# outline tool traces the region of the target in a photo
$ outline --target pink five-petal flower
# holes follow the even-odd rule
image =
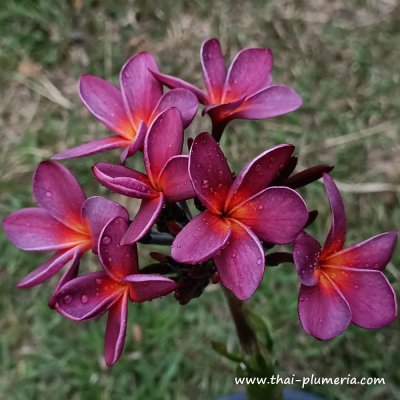
[[[118,148],[124,149],[121,155],[122,162],[137,151],[142,149],[147,129],[159,114],[170,107],[175,107],[179,109],[182,115],[184,127],[189,125],[197,112],[198,104],[197,98],[189,91],[184,89],[176,89],[163,94],[162,86],[148,70],[159,71],[156,62],[152,55],[146,52],[140,52],[129,59],[123,67],[120,74],[120,90],[110,83],[96,76],[88,74],[82,76],[79,85],[79,93],[83,103],[93,115],[116,135],[83,144],[55,155],[53,159],[65,159],[85,156]]]
[[[25,208],[17,211],[6,217],[3,222],[4,231],[13,244],[18,248],[28,251],[48,251],[55,250],[56,252],[49,260],[26,276],[18,283],[18,287],[27,288],[38,285],[55,275],[65,264],[70,265],[58,284],[57,288],[76,275],[80,257],[90,249],[97,253],[97,239],[102,229],[109,220],[117,216],[128,217],[127,211],[119,204],[101,197],[91,197],[87,199],[77,180],[67,168],[53,161],[45,161],[38,166],[33,179],[33,194],[40,208]]]
[[[138,212],[122,240],[122,244],[129,244],[140,240],[151,228],[160,212],[165,201],[174,202],[191,198],[195,196],[188,172],[188,156],[181,155],[183,144],[183,126],[180,112],[175,108],[170,108],[158,116],[150,127],[144,145],[144,155],[146,175],[122,166],[104,163],[98,163],[92,168],[96,177],[101,184],[115,192],[130,197],[142,199],[142,203]]]
[[[303,231],[296,239],[294,245],[294,259],[301,286],[299,296],[298,313],[301,324],[307,333],[321,340],[328,340],[334,338],[345,330],[350,323],[369,329],[382,327],[390,323],[397,317],[397,306],[395,294],[389,282],[382,272],[391,258],[396,244],[398,233],[393,231],[381,234],[347,248],[343,249],[346,232],[346,222],[343,201],[333,180],[329,175],[323,174],[324,182],[332,214],[332,225],[323,247],[312,237]]]
[[[219,41],[214,38],[204,42],[201,48],[200,55],[206,92],[180,79],[152,70],[154,76],[161,82],[171,88],[184,88],[193,92],[205,107],[203,114],[208,113],[212,119],[216,138],[220,135],[228,122],[234,119],[259,119],[270,118],[288,113],[295,110],[301,106],[302,100],[299,94],[289,87],[281,85],[272,85],[271,71],[272,67],[272,54],[270,50],[265,48],[250,48],[242,50],[235,56],[228,70],[226,68]]]
[[[172,246],[172,257],[180,262],[194,264],[213,258],[223,284],[242,300],[248,299],[255,291],[263,277],[265,266],[265,258],[263,248],[260,241],[281,244],[292,242],[305,225],[308,215],[307,208],[302,198],[292,189],[281,187],[268,187],[289,159],[294,149],[290,144],[277,146],[263,153],[245,167],[234,180],[225,158],[217,142],[207,133],[200,133],[194,141],[189,156],[189,173],[197,196],[208,209],[195,217],[177,236]]]
[[[120,358],[124,345],[126,332],[128,301],[142,302],[166,295],[176,289],[176,283],[172,280],[159,275],[151,274],[139,274],[137,249],[136,245],[128,246],[121,246],[120,242],[122,237],[129,225],[127,219],[120,217],[116,217],[107,224],[102,231],[98,245],[99,258],[103,268],[103,272],[90,273],[71,280],[60,288],[56,296],[56,309],[64,316],[72,320],[80,321],[98,318],[108,310],[108,318],[105,337],[105,345],[104,352],[107,365],[112,365]]]

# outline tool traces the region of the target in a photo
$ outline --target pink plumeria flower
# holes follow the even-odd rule
[[[142,203],[138,212],[122,240],[122,244],[129,244],[138,241],[150,230],[161,211],[165,201],[174,202],[194,197],[194,191],[188,173],[188,156],[181,155],[183,144],[183,128],[182,121],[179,111],[175,108],[171,108],[158,116],[150,128],[144,144],[144,156],[146,175],[125,167],[106,163],[98,163],[92,168],[96,177],[101,184],[115,192],[130,197],[142,199]]]
[[[189,157],[189,174],[197,196],[207,209],[190,221],[177,236],[173,244],[172,257],[179,262],[194,264],[213,258],[222,282],[226,288],[230,289],[240,300],[246,300],[253,294],[263,277],[265,266],[265,256],[261,241],[278,244],[291,243],[304,227],[308,217],[307,208],[302,198],[294,190],[283,187],[268,187],[289,159],[294,149],[293,145],[283,145],[277,146],[263,153],[247,165],[234,180],[226,160],[217,142],[206,132],[197,136],[192,145]]]
[[[60,164],[52,161],[45,161],[38,166],[33,179],[33,194],[40,208],[25,208],[17,211],[6,217],[3,222],[4,231],[13,244],[20,249],[28,251],[56,251],[54,255],[45,263],[23,278],[17,285],[21,288],[29,288],[40,284],[52,277],[67,263],[71,263],[60,281],[56,289],[76,275],[80,258],[86,252],[91,249],[97,253],[97,243],[99,234],[108,221],[117,216],[129,217],[126,209],[114,202],[98,196],[87,198],[73,174],[66,168]]]
[[[119,359],[124,346],[126,333],[128,301],[138,303],[154,299],[170,293],[176,289],[176,283],[171,279],[155,274],[139,274],[137,246],[121,246],[119,243],[129,224],[126,218],[118,217],[110,221],[102,231],[98,246],[98,252],[103,271],[83,275],[71,280],[60,288],[56,296],[56,309],[64,316],[72,320],[81,321],[97,318],[108,311],[108,317],[105,338],[105,360],[107,365],[112,365]]]
[[[201,103],[206,106],[202,114],[209,113],[213,123],[213,134],[218,140],[228,122],[234,119],[261,119],[270,118],[288,113],[295,110],[301,106],[302,100],[297,92],[286,86],[272,84],[271,68],[273,63],[271,49],[261,48],[250,48],[242,50],[236,55],[227,72],[219,41],[214,38],[204,42],[201,48],[200,55],[206,92],[180,79],[152,70],[154,76],[161,82],[171,88],[184,88],[193,92]]]
[[[321,340],[328,340],[334,338],[345,330],[350,323],[369,329],[380,328],[391,323],[397,317],[397,305],[395,293],[389,282],[382,272],[392,256],[397,240],[397,232],[389,232],[381,234],[347,248],[343,248],[346,234],[346,221],[343,202],[339,192],[332,178],[324,173],[324,182],[332,213],[332,225],[323,247],[312,237],[303,231],[296,239],[294,245],[294,259],[301,286],[299,296],[298,313],[301,324],[307,333]]]
[[[182,115],[184,127],[189,125],[197,112],[198,102],[196,98],[191,92],[184,89],[171,90],[163,95],[162,84],[157,81],[148,70],[159,71],[154,57],[150,54],[142,51],[129,59],[122,69],[120,75],[120,90],[110,83],[96,76],[88,74],[82,76],[79,85],[79,93],[84,104],[96,118],[117,135],[93,141],[62,152],[54,156],[53,159],[65,159],[85,156],[118,148],[124,149],[121,158],[122,162],[137,151],[142,149],[147,129],[157,116],[163,111],[171,107],[175,107],[179,109]]]

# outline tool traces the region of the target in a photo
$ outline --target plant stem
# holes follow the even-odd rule
[[[227,289],[223,288],[233,320],[235,324],[236,329],[241,346],[246,353],[250,354],[257,349],[257,341],[256,334],[247,322],[244,310],[244,303],[240,301]]]

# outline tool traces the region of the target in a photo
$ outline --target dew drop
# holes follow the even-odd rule
[[[102,243],[105,245],[110,244],[111,240],[110,236],[106,235],[105,235],[102,240]]]
[[[81,301],[84,305],[85,304],[88,302],[88,297],[86,295],[82,295],[81,297]]]
[[[96,284],[99,285],[101,285],[103,281],[101,278],[97,278],[96,280]]]
[[[51,198],[53,194],[51,193],[53,192],[47,191],[46,193],[46,197]]]
[[[66,295],[64,298],[64,302],[67,304],[70,304],[72,300],[72,297],[70,295]]]
[[[258,208],[259,210],[263,210],[264,208],[263,204],[262,206],[261,204]]]
[[[206,179],[202,181],[202,186],[200,186],[204,189],[207,189],[209,186],[208,179],[207,181]]]
[[[177,248],[181,248],[181,245],[179,244],[178,243]]]
[[[262,259],[260,258],[257,259],[257,263],[259,266],[262,262]]]

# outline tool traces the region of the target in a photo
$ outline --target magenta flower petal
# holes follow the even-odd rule
[[[217,103],[221,102],[227,72],[224,60],[219,41],[214,38],[206,41],[202,44],[200,54],[203,72],[203,78],[208,93],[209,99],[211,103]]]
[[[135,138],[128,147],[125,148],[121,154],[120,159],[121,164],[125,164],[127,158],[131,157],[133,155],[137,152],[143,149],[144,145],[145,138],[147,133],[147,127],[146,123],[142,121],[140,124]]]
[[[38,208],[23,208],[5,217],[3,221],[3,227],[6,234],[15,247],[28,251],[38,251],[59,250],[73,247],[81,243],[76,231],[69,228],[54,218],[45,210]]]
[[[270,149],[264,152],[249,163],[246,166],[237,176],[230,189],[226,202],[226,209],[235,207],[237,205],[268,187],[272,181],[278,177],[280,172],[289,160],[294,150],[294,145],[283,144]]]
[[[318,261],[321,251],[321,246],[318,241],[308,234],[303,231],[297,237],[294,243],[293,252],[294,263],[295,263],[297,273],[301,283],[307,286],[315,286],[318,282],[318,277],[315,272],[318,267]]]
[[[240,108],[240,107],[244,102],[247,97],[243,96],[237,100],[228,103],[222,104],[211,104],[205,107],[202,111],[202,117],[208,113],[209,113],[213,120],[218,121],[226,120],[224,122],[228,123],[230,120],[230,116],[234,114],[236,110]]]
[[[131,244],[138,241],[149,232],[151,228],[154,224],[161,210],[164,203],[164,197],[162,193],[159,193],[159,196],[151,199],[143,199],[138,212],[132,222],[122,239],[121,242],[122,245],[126,245]]]
[[[252,229],[260,240],[271,243],[280,244],[284,244],[292,242],[304,227],[308,218],[308,211],[305,203],[301,196],[291,189],[282,187],[272,187],[266,189],[248,200],[229,213],[230,217],[240,221]]]
[[[53,161],[46,161],[39,164],[36,170],[33,180],[33,195],[40,206],[47,211],[53,217],[69,227],[74,228],[81,223],[81,218],[80,214],[82,205],[86,198],[85,194],[73,174],[67,168],[60,164]]]
[[[62,269],[69,261],[74,260],[74,262],[78,262],[80,257],[84,251],[78,247],[77,247],[66,250],[62,250],[55,253],[48,261],[37,268],[31,272],[26,276],[19,281],[17,285],[18,288],[30,288],[38,285],[44,282],[52,277]]]
[[[195,139],[191,147],[189,159],[189,173],[195,192],[199,198],[209,210],[217,213],[223,209],[228,192],[233,180],[231,172],[228,164],[223,153],[218,144],[212,136],[207,133],[201,133]]]
[[[73,158],[77,158],[82,157],[120,148],[125,148],[129,147],[131,142],[126,139],[122,138],[118,136],[109,137],[100,139],[85,143],[58,153],[51,158],[54,160],[61,160]]]
[[[142,120],[146,122],[150,119],[152,113],[163,93],[162,86],[153,76],[149,69],[158,72],[158,68],[155,60],[153,56],[146,52],[140,52],[129,59],[123,67],[120,74],[120,84],[126,112],[133,124],[137,127]]]
[[[198,101],[195,95],[191,92],[185,89],[175,89],[166,93],[161,97],[159,102],[154,111],[151,119],[155,118],[161,113],[172,107],[177,108],[179,111],[185,128],[190,125],[195,116],[197,112],[198,106]]]
[[[123,166],[109,163],[97,163],[92,169],[97,180],[104,186],[116,193],[122,194],[122,195],[135,198],[144,199],[150,198],[158,194],[154,191],[146,175]]]
[[[227,75],[223,99],[225,102],[237,99],[243,95],[250,95],[269,86],[272,80],[271,74],[272,64],[272,54],[269,49],[261,48],[249,48],[241,51],[237,54],[232,62]]]
[[[160,73],[156,71],[151,70],[151,72],[156,79],[161,83],[168,87],[168,88],[175,89],[179,88],[188,90],[196,96],[200,103],[205,104],[207,103],[207,97],[205,93],[201,90],[195,86],[183,80],[170,75]]]
[[[126,334],[128,305],[127,303],[128,299],[128,291],[125,291],[124,295],[114,304],[109,308],[106,330],[104,351],[106,364],[109,366],[113,365],[120,357],[124,347]]]
[[[232,118],[241,119],[258,119],[271,118],[286,114],[299,108],[302,104],[302,97],[294,90],[285,86],[271,86],[247,98],[239,110],[232,115]]]
[[[323,261],[327,266],[333,266],[340,267],[342,266],[354,268],[374,270],[384,270],[384,269],[392,257],[396,244],[398,233],[395,231],[394,231],[381,234],[337,252],[325,258]]]
[[[128,220],[129,216],[127,210],[122,206],[115,202],[99,196],[93,196],[86,200],[82,207],[82,216],[87,222],[89,226],[92,240],[92,251],[97,254],[98,240],[101,232],[107,223],[112,219],[118,216]]]
[[[97,272],[80,276],[66,283],[60,288],[56,297],[56,310],[69,319],[78,321],[87,320],[99,317],[113,305],[123,294],[125,289],[125,285],[119,284],[102,272]]]
[[[127,219],[120,217],[116,217],[109,222],[104,228],[101,234],[98,247],[99,258],[105,272],[112,278],[117,281],[121,281],[124,276],[132,274],[138,273],[138,257],[136,244],[127,246],[121,246],[120,241],[129,227],[129,223]]]
[[[301,285],[299,296],[298,309],[298,315],[301,323],[305,331],[309,334],[321,340],[329,340],[337,336],[347,328],[351,321],[351,312],[348,304],[343,295],[336,290],[327,277],[321,276],[320,282],[315,286],[309,286]]]
[[[265,266],[265,259],[263,247],[260,242],[251,230],[244,225],[237,222],[232,222],[232,233],[226,247],[219,253],[215,254],[214,261],[223,285],[234,293],[237,298],[241,300],[247,300],[252,296],[259,285],[264,274]]]
[[[183,130],[182,119],[179,110],[175,108],[170,108],[157,117],[149,129],[144,146],[144,155],[146,171],[154,186],[158,182],[159,176],[167,161],[172,157],[181,154],[183,146]]]
[[[321,258],[323,258],[342,249],[345,241],[346,233],[346,220],[344,206],[343,202],[337,187],[334,181],[328,174],[324,174],[323,177],[325,188],[330,205],[332,217],[332,224],[324,245]]]
[[[124,282],[128,282],[130,287],[129,294],[132,301],[137,303],[146,301],[154,299],[168,294],[175,290],[177,286],[175,281],[160,275],[154,274],[135,274],[124,277]]]
[[[397,305],[396,296],[392,287],[387,279],[381,271],[365,270],[344,268],[330,268],[325,266],[324,271],[335,283],[345,298],[349,305],[351,310],[353,323],[364,328],[370,329],[381,328],[393,322],[397,315]]]
[[[159,182],[159,188],[163,193],[167,201],[174,202],[189,199],[195,197],[195,194],[192,183],[189,177],[188,168],[189,158],[186,156],[178,156],[172,157],[166,164],[160,175]]]
[[[172,246],[171,254],[173,258],[179,262],[191,264],[201,263],[211,258],[227,244],[231,233],[230,223],[214,214],[204,211],[191,220],[176,237]]]
[[[121,93],[114,85],[96,76],[87,74],[81,76],[79,84],[79,93],[83,102],[88,109],[97,119],[114,132],[128,140],[134,136],[135,132],[129,120],[126,115]]]
[[[80,253],[76,252],[74,258],[68,263],[64,273],[63,274],[56,285],[48,302],[48,306],[52,309],[55,309],[57,298],[58,293],[61,287],[71,280],[77,277],[79,271]]]

